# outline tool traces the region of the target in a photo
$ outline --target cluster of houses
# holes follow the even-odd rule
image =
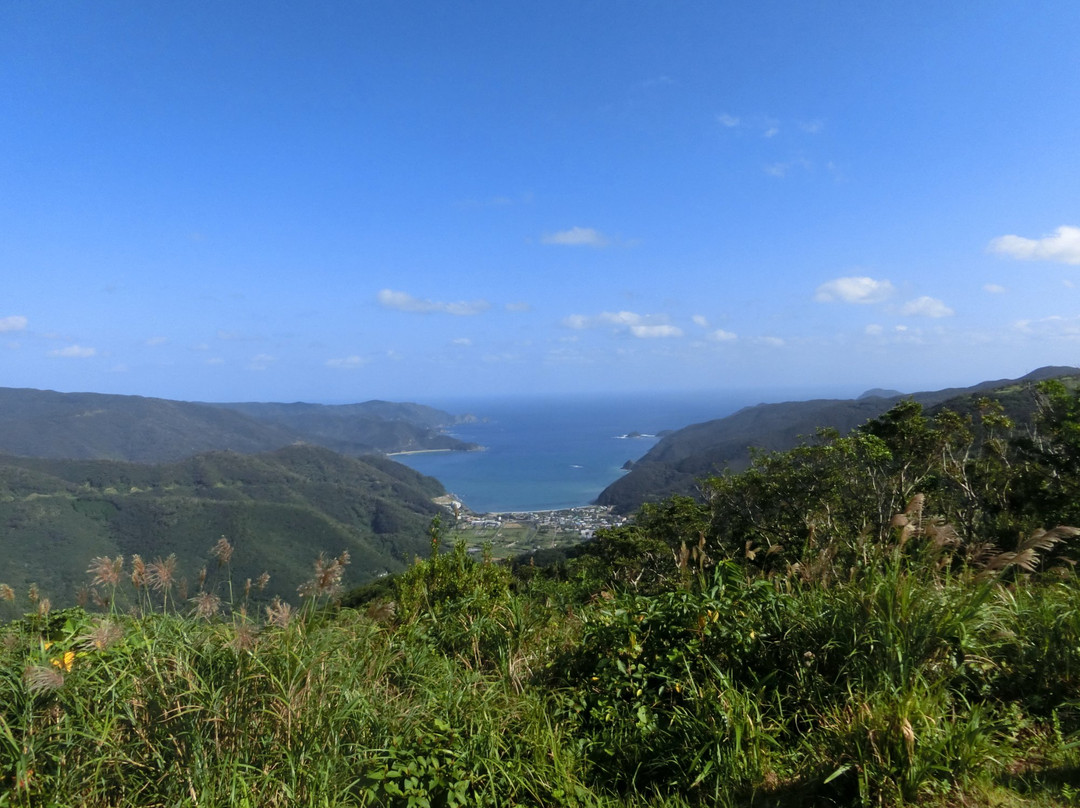
[[[441,503],[450,510],[459,526],[479,529],[518,526],[528,526],[540,529],[550,529],[560,532],[576,533],[583,539],[591,539],[596,530],[620,526],[627,522],[629,518],[612,513],[611,507],[591,505],[559,510],[474,514],[460,502],[448,497]]]

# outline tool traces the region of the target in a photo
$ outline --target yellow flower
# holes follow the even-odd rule
[[[66,651],[61,658],[55,658],[51,660],[52,664],[56,667],[66,672],[71,672],[76,654],[72,651]]]

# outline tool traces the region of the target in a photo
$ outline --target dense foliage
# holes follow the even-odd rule
[[[240,582],[269,570],[272,578],[266,593],[288,598],[305,578],[313,555],[348,550],[356,560],[351,572],[356,582],[404,569],[414,556],[426,552],[426,526],[440,509],[430,501],[445,492],[439,482],[384,458],[350,458],[316,446],[292,446],[259,455],[218,452],[200,455],[176,463],[151,465],[113,461],[68,461],[0,456],[0,526],[4,531],[5,553],[0,559],[0,580],[22,590],[34,582],[59,606],[93,598],[83,574],[93,557],[139,554],[148,560],[175,554],[179,561],[177,588],[194,590],[199,569],[207,562],[206,541],[226,534],[238,550],[232,572]]]
[[[500,565],[447,541],[437,521],[430,527],[428,557],[397,576],[338,599],[347,556],[321,557],[295,611],[279,600],[257,613],[247,591],[225,592],[232,546],[215,544],[216,574],[189,603],[170,598],[159,567],[139,577],[124,559],[96,558],[93,574],[127,610],[54,612],[0,588],[0,607],[9,609],[0,657],[0,805],[383,805],[387,806],[542,805],[1068,805],[1080,795],[1080,585],[1074,572],[1080,456],[1080,399],[1058,383],[1031,390],[1031,419],[1021,428],[993,401],[978,402],[970,412],[923,412],[918,404],[904,403],[845,437],[829,431],[795,450],[758,456],[750,470],[706,481],[704,502],[682,497],[643,508],[633,526],[603,532],[561,563]]]

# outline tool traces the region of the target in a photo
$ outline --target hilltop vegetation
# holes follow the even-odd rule
[[[13,805],[504,806],[923,805],[1066,806],[1080,795],[1080,587],[1075,570],[1080,509],[1080,397],[1058,381],[1030,390],[1030,424],[1020,427],[994,399],[975,399],[969,412],[927,411],[917,402],[903,402],[846,435],[827,429],[795,449],[756,456],[749,469],[705,481],[703,500],[679,497],[644,507],[632,525],[603,532],[560,563],[504,565],[441,547],[439,522],[431,524],[429,559],[337,600],[347,557],[320,558],[297,610],[278,602],[257,613],[240,594],[226,612],[222,576],[187,602],[171,601],[161,578],[129,577],[126,559],[96,558],[92,574],[137,611],[51,613],[37,600],[0,588],[0,607],[33,613],[6,626],[0,650],[0,771]],[[219,572],[240,562],[220,543],[213,548]]]
[[[1003,392],[1010,388],[1030,389],[1034,383],[1047,379],[1080,374],[1080,369],[1064,367],[1044,367],[1016,380],[987,381],[968,388],[954,388],[906,395],[886,390],[872,390],[854,400],[818,400],[763,404],[745,408],[727,417],[685,427],[667,435],[643,457],[633,463],[630,472],[610,485],[597,499],[597,504],[611,506],[620,513],[631,513],[646,502],[656,502],[673,495],[699,496],[699,480],[726,471],[742,471],[749,467],[754,451],[780,451],[793,448],[820,428],[833,428],[844,434],[905,400],[915,401],[927,408],[970,409],[971,402],[982,396],[995,395],[1005,403],[1013,417],[1023,424],[1030,420],[1031,401],[1018,402]]]
[[[0,456],[0,522],[5,534],[5,552],[0,561],[0,580],[24,590],[34,582],[58,605],[73,605],[86,583],[85,570],[93,557],[139,554],[149,561],[175,554],[181,561],[176,581],[186,580],[192,592],[199,569],[206,563],[206,547],[223,534],[240,550],[233,571],[239,582],[268,573],[272,580],[264,596],[293,597],[314,555],[349,552],[353,560],[351,575],[355,584],[402,568],[426,548],[428,523],[439,510],[431,500],[445,492],[437,481],[380,457],[351,458],[314,446],[291,446],[267,453],[246,456],[231,452],[205,453],[176,463],[155,465],[96,460],[68,461]]]

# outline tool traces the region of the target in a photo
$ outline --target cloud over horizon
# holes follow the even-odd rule
[[[1031,239],[1015,235],[1006,235],[993,239],[988,246],[989,251],[1020,260],[1036,260],[1057,262],[1076,265],[1080,263],[1080,227],[1063,225],[1057,228],[1053,233],[1038,239]]]
[[[388,289],[382,289],[377,296],[379,304],[385,308],[412,313],[443,313],[459,316],[472,316],[487,311],[491,304],[484,300],[448,302],[430,300],[417,298],[405,292]]]

